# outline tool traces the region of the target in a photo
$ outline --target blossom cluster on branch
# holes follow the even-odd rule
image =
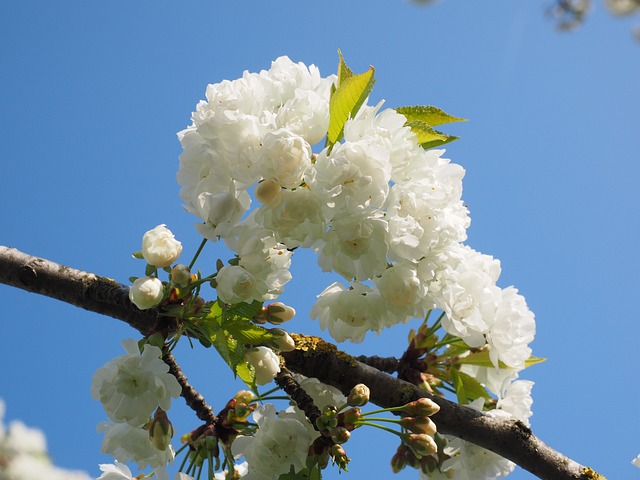
[[[358,427],[381,428],[399,437],[400,447],[390,459],[394,472],[410,465],[426,478],[492,478],[506,476],[514,467],[513,463],[461,439],[439,434],[430,416],[439,410],[431,401],[364,412],[369,396],[367,385],[354,386],[348,397],[315,379],[291,375],[277,353],[295,350],[295,340],[280,326],[295,315],[294,308],[275,301],[291,279],[290,266],[297,248],[313,249],[320,269],[337,273],[343,278],[321,290],[309,314],[337,341],[363,342],[367,334],[418,318],[421,323],[412,331],[407,349],[397,363],[397,375],[438,396],[454,395],[458,402],[499,418],[512,418],[529,425],[532,382],[518,379],[518,372],[536,361],[529,347],[535,332],[534,316],[515,287],[499,288],[500,262],[463,244],[471,218],[462,198],[463,168],[445,158],[437,147],[456,139],[432,127],[460,120],[435,107],[415,106],[392,109],[366,103],[374,83],[374,69],[355,75],[340,56],[338,76],[321,77],[319,70],[280,56],[267,70],[207,86],[206,99],[198,104],[190,126],[178,134],[183,147],[177,177],[186,209],[199,218],[196,228],[205,239],[189,265],[177,263],[183,246],[163,224],[145,233],[138,257],[146,262],[145,276],[131,278],[130,300],[141,309],[159,308],[172,323],[139,342],[128,340],[124,344],[127,354],[110,362],[95,374],[91,394],[102,402],[112,422],[98,426],[105,434],[103,449],[121,462],[136,461],[139,469],[153,468],[157,477],[166,476],[166,466],[184,451],[181,473],[190,477],[266,479],[319,478],[329,462],[346,471],[349,460],[344,445]],[[182,447],[175,455],[170,442],[173,432],[167,413],[172,399],[190,389],[163,361],[183,336],[195,337],[204,347],[214,347],[236,375],[246,382],[251,391],[238,392],[217,415],[211,410],[200,416],[206,423],[181,437]],[[221,241],[234,253],[229,261],[210,262],[216,270],[204,274],[193,269],[205,243]],[[128,467],[120,463],[103,467],[102,480],[131,477]],[[279,387],[288,395],[291,404],[281,410],[267,402]],[[202,287],[215,287],[217,300],[205,301]],[[278,387],[261,394],[257,388],[275,379]]]

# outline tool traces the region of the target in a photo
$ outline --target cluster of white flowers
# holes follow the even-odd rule
[[[239,257],[239,264],[222,267],[218,275],[218,296],[227,303],[276,298],[289,278],[291,248],[308,247],[316,251],[321,269],[339,273],[349,284],[335,282],[322,291],[310,314],[338,341],[362,341],[366,333],[424,316],[429,309],[439,308],[447,313],[443,328],[475,347],[488,346],[493,364],[503,363],[517,369],[523,368],[535,330],[534,317],[515,288],[496,287],[500,271],[499,261],[463,246],[470,220],[461,198],[464,169],[442,157],[443,150],[423,150],[404,116],[394,110],[365,104],[344,126],[344,140],[313,155],[311,148],[325,136],[329,122],[330,89],[337,77],[321,77],[318,69],[280,56],[267,71],[243,74],[242,78],[207,86],[206,101],[200,102],[192,116],[192,125],[178,134],[183,148],[177,175],[186,209],[202,219],[197,227],[201,234],[212,241],[222,238]],[[252,201],[248,191],[255,186],[255,197],[262,203],[248,215]]]
[[[285,411],[277,413],[273,404],[267,404],[257,408],[253,413],[253,418],[259,428],[254,436],[240,436],[235,439],[232,445],[232,451],[236,458],[245,457],[248,464],[248,472],[242,477],[248,480],[270,480],[289,472],[292,468],[297,472],[305,468],[309,448],[312,442],[319,434],[306,419],[303,413],[295,407],[291,407]]]
[[[169,367],[161,358],[161,349],[147,343],[141,353],[136,340],[128,339],[121,343],[127,353],[112,360],[95,372],[90,390],[93,398],[100,400],[108,416],[114,422],[103,422],[98,425],[98,431],[105,434],[101,452],[110,454],[120,462],[136,461],[139,469],[164,467],[174,459],[174,452],[171,446],[163,450],[156,447],[151,441],[148,430],[144,428],[158,407],[165,411],[170,408],[172,398],[180,396],[181,388],[175,377],[169,373]]]
[[[67,470],[54,466],[48,457],[45,436],[40,430],[28,427],[19,421],[12,421],[8,426],[4,425],[5,403],[0,398],[0,480],[30,480],[37,479],[60,480],[90,480],[91,478],[85,472]]]

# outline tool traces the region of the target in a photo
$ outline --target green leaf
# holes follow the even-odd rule
[[[353,118],[368,96],[372,89],[375,82],[374,75],[375,69],[371,66],[368,72],[350,76],[340,83],[336,89],[330,100],[330,119],[327,136],[327,141],[328,145],[332,146],[342,138],[346,121],[350,118]]]
[[[143,254],[142,256],[142,251],[137,251],[132,254],[132,257],[138,259],[144,259]]]
[[[224,328],[229,334],[234,336],[237,341],[243,344],[258,345],[270,345],[275,340],[274,335],[265,328],[254,324],[247,320],[236,319],[236,320],[224,322]]]
[[[340,85],[348,78],[352,77],[353,73],[351,69],[347,66],[340,49],[338,49],[339,58],[338,73],[338,85]]]
[[[147,263],[145,270],[145,274],[146,276],[150,276],[156,273],[157,269],[158,268],[152,265],[148,264]]]
[[[433,129],[429,124],[419,120],[413,120],[407,122],[405,125],[410,127],[413,132],[417,135],[419,144],[425,149],[433,148],[457,140],[459,137],[446,134]]]
[[[397,108],[396,111],[406,117],[408,122],[415,121],[419,121],[427,124],[432,127],[435,126],[455,122],[463,122],[468,120],[466,119],[453,116],[434,106],[408,106]]]
[[[460,380],[461,380],[465,395],[467,397],[468,401],[472,401],[478,398],[483,398],[487,399],[487,400],[491,398],[486,390],[479,381],[467,374],[463,372],[459,371],[457,373]]]
[[[546,358],[531,356],[524,362],[525,364],[525,368],[527,368],[531,366],[536,364],[541,363],[547,360]]]
[[[468,356],[462,357],[456,362],[459,364],[466,364],[487,367],[494,367],[489,355],[489,350],[480,350],[480,351],[472,353]],[[531,356],[525,361],[525,369],[533,365],[546,361],[546,358]],[[513,369],[500,361],[498,363],[499,368],[504,369]]]
[[[451,380],[454,388],[456,392],[456,396],[459,404],[464,405],[468,404],[466,392],[464,388],[464,384],[458,370],[454,369],[450,369]]]
[[[467,364],[488,367],[492,367],[494,366],[490,359],[489,352],[488,350],[482,350],[469,354],[468,356],[462,357],[456,363],[463,364]]]
[[[229,308],[224,310],[225,318],[232,316],[236,316],[248,319],[255,317],[261,310],[263,306],[263,302],[261,302],[254,300],[251,304],[244,302],[234,305]]]
[[[255,372],[254,367],[246,362],[241,363],[237,364],[234,373],[254,392],[256,392]]]

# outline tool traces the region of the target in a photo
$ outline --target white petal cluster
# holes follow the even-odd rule
[[[151,276],[145,276],[135,280],[129,291],[129,299],[141,310],[143,310],[155,307],[164,299],[164,287],[162,283],[157,277]]]
[[[48,456],[45,436],[42,431],[27,426],[21,422],[14,420],[5,428],[4,421],[5,405],[0,398],[0,480],[31,480],[35,479],[68,480],[91,480],[85,472],[64,470],[53,465]]]
[[[276,299],[290,278],[289,268],[292,248],[313,248],[322,269],[342,275],[346,283],[332,283],[321,292],[310,314],[336,341],[362,341],[368,331],[376,332],[415,317],[423,318],[428,310],[437,308],[446,312],[442,327],[474,348],[488,348],[493,365],[522,369],[531,352],[529,345],[535,334],[535,318],[515,288],[499,288],[500,261],[464,246],[471,218],[462,200],[463,168],[443,157],[444,150],[423,150],[403,115],[392,109],[383,109],[383,101],[374,106],[364,104],[344,126],[344,138],[330,147],[317,146],[328,130],[330,90],[336,77],[321,78],[318,69],[280,57],[268,69],[257,73],[246,72],[238,79],[207,86],[206,100],[198,104],[190,126],[178,134],[183,146],[178,177],[186,208],[200,218],[199,233],[212,240],[223,239],[239,258],[236,264],[223,267],[218,274],[218,295],[224,303]],[[260,204],[250,214],[252,187]]]
[[[280,363],[279,358],[269,347],[259,346],[248,350],[245,354],[245,360],[255,368],[256,382],[259,385],[264,385],[272,381],[276,374],[280,372]]]
[[[141,354],[136,340],[129,339],[121,342],[127,353],[112,360],[104,366],[97,370],[93,377],[91,392],[93,398],[101,401],[108,416],[116,422],[126,422],[133,427],[141,427],[146,423],[158,407],[168,411],[171,404],[171,398],[177,398],[180,394],[181,388],[174,376],[168,373],[169,367],[161,358],[161,350],[157,347],[147,344]]]
[[[103,422],[97,425],[97,433],[104,433],[104,437],[101,449],[101,453],[109,454],[114,457],[117,461],[125,463],[131,461],[136,462],[139,469],[143,469],[150,465],[151,468],[164,467],[173,460],[175,454],[171,445],[163,451],[156,448],[151,442],[149,435],[148,430],[138,427],[134,427],[125,422],[121,423]]]
[[[176,240],[171,231],[163,224],[158,226],[153,229],[148,231],[143,235],[142,246],[142,254],[147,263],[153,266],[160,268],[168,267],[178,259],[182,251],[182,246],[180,242]]]
[[[244,456],[248,463],[248,472],[243,478],[250,480],[271,480],[292,469],[297,472],[306,467],[306,459],[312,440],[309,430],[302,422],[298,420],[295,414],[284,412],[276,414],[275,407],[271,404],[258,407],[253,413],[253,417],[259,428],[255,436],[240,436],[235,439],[232,445],[233,454],[237,458]]]
[[[313,400],[315,406],[321,411],[328,406],[336,406],[340,407],[347,403],[347,398],[335,387],[320,382],[317,378],[309,377],[305,377],[302,375],[296,374],[294,375],[300,386]]]

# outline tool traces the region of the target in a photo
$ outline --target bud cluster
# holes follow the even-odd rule
[[[401,435],[401,444],[391,460],[391,466],[394,473],[398,472],[408,465],[417,469],[433,471],[430,465],[437,465],[437,459],[433,456],[438,454],[439,448],[435,436],[437,432],[436,424],[429,417],[439,411],[440,407],[430,399],[422,398],[392,410],[403,417],[398,422],[404,431]]]

